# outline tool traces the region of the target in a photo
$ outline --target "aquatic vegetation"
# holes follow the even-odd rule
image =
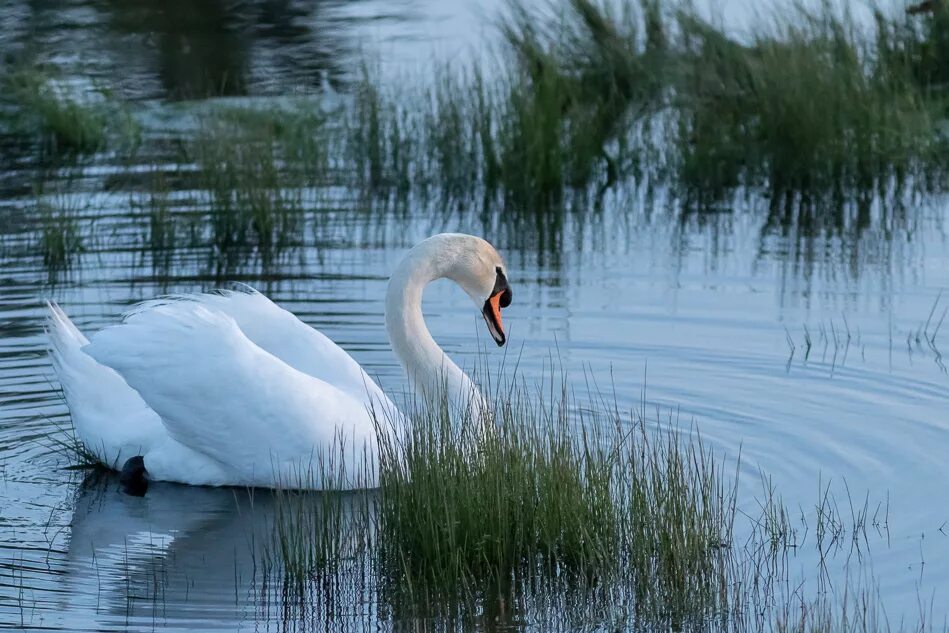
[[[133,209],[137,209],[144,218],[145,222],[143,242],[153,254],[170,252],[176,245],[176,223],[174,215],[171,210],[170,191],[166,176],[161,170],[156,168],[151,172],[147,187],[147,191],[143,194],[131,197],[130,204]]]
[[[376,80],[375,71],[364,64],[360,79],[353,88],[353,103],[344,116],[340,127],[343,134],[344,148],[339,156],[355,175],[355,184],[375,196],[389,191],[404,193],[411,189],[422,190],[426,187],[425,174],[419,167],[426,148],[421,139],[421,113],[424,105],[408,94],[391,91]]]
[[[294,169],[285,169],[280,149],[271,136],[264,134],[258,129],[241,128],[224,121],[213,119],[204,121],[198,136],[186,148],[187,160],[196,164],[196,185],[208,208],[210,240],[222,255],[234,250],[254,247],[262,254],[269,255],[300,241],[300,234],[303,225],[302,210],[305,174]]]
[[[762,187],[778,196],[784,191],[888,193],[936,162],[938,135],[930,90],[920,88],[912,62],[891,52],[906,47],[912,32],[895,28],[894,21],[877,12],[877,38],[867,36],[848,12],[824,4],[813,10],[796,5],[759,24],[746,41],[728,34],[724,27],[705,21],[690,4],[666,10],[653,3],[621,3],[621,13],[585,0],[573,0],[545,22],[538,14],[519,7],[501,27],[524,76],[510,93],[513,112],[524,113],[498,135],[512,149],[504,171],[541,169],[524,177],[533,190],[556,192],[566,187],[634,185],[645,176],[676,175],[672,182],[687,191],[714,197],[740,186]]]
[[[370,207],[430,206],[437,213],[474,212],[555,245],[566,214],[600,209],[607,193],[633,197],[661,189],[687,209],[709,209],[739,194],[767,209],[769,230],[813,233],[824,228],[861,230],[872,219],[871,205],[879,202],[886,220],[906,212],[897,208],[910,193],[945,190],[949,140],[941,129],[948,111],[939,66],[941,8],[928,17],[877,14],[873,28],[859,28],[847,11],[824,5],[777,10],[742,40],[703,18],[688,4],[670,7],[648,0],[605,6],[589,0],[570,0],[552,10],[513,3],[498,21],[500,40],[494,62],[444,65],[420,81],[388,82],[372,64],[364,64],[342,107],[327,108],[319,99],[202,106],[196,125],[175,129],[170,139],[154,135],[144,142],[184,147],[178,158],[182,182],[190,182],[207,212],[191,225],[189,244],[211,244],[217,260],[235,261],[252,251],[267,261],[303,240],[305,208],[324,200],[335,186],[362,197]],[[74,102],[39,73],[11,73],[19,95],[46,103],[35,108],[66,145],[100,149],[131,117],[106,115],[118,110],[107,101]],[[152,213],[145,241],[157,252],[175,248],[177,236],[160,204],[162,187],[142,202]],[[137,170],[135,157],[128,157],[130,174]]]
[[[755,28],[748,42],[738,40],[685,4],[671,10],[653,2],[623,3],[615,10],[587,0],[572,0],[548,14],[516,3],[501,20],[502,48],[496,66],[442,68],[415,93],[390,91],[366,68],[355,90],[356,113],[348,122],[349,154],[370,189],[412,187],[413,191],[435,190],[443,200],[459,203],[480,197],[487,208],[500,202],[507,215],[562,210],[575,192],[598,200],[608,187],[634,188],[648,181],[664,182],[698,199],[716,199],[742,186],[779,198],[788,191],[821,197],[829,192],[842,201],[855,197],[898,194],[904,186],[931,188],[944,143],[938,132],[939,103],[933,95],[936,84],[920,86],[916,59],[904,50],[923,36],[878,12],[873,36],[858,28],[850,14],[825,4],[814,10],[794,7]]]
[[[217,132],[260,140],[269,139],[278,147],[282,161],[281,170],[299,172],[304,183],[310,185],[325,182],[330,157],[336,149],[330,130],[332,123],[319,108],[319,102],[305,102],[281,107],[272,106],[263,108],[251,107],[220,106],[213,109],[210,116],[204,123],[219,126]]]
[[[102,474],[110,471],[104,466],[102,457],[82,442],[70,420],[69,426],[53,423],[58,433],[47,438],[51,452],[58,455],[68,463],[67,468],[73,470],[83,470]],[[60,391],[60,396],[65,400]]]
[[[611,496],[612,472],[607,446],[601,446],[596,431],[569,429],[564,411],[528,410],[526,402],[509,402],[497,411],[496,427],[484,427],[472,419],[459,419],[444,410],[413,416],[414,423],[403,445],[393,438],[382,450],[380,524],[384,557],[400,577],[403,573],[414,587],[451,588],[487,581],[500,582],[537,565],[551,570],[560,567],[564,573],[609,577],[614,574],[620,533],[620,504]]]
[[[9,71],[0,79],[7,99],[13,102],[15,110],[12,116],[15,127],[26,132],[37,130],[45,137],[56,151],[94,152],[103,148],[107,143],[110,127],[121,123],[124,134],[129,135],[134,132],[129,117],[117,117],[105,101],[92,99],[83,100],[69,93],[65,86],[58,85],[46,71],[36,67],[24,67]]]
[[[341,591],[367,593],[398,621],[437,617],[466,618],[511,610],[551,625],[607,623],[615,630],[823,630],[863,630],[854,623],[883,623],[876,598],[855,588],[838,601],[813,600],[798,589],[789,593],[787,557],[806,545],[816,548],[822,565],[834,555],[864,551],[867,525],[879,525],[881,509],[848,501],[852,516],[845,517],[827,485],[813,511],[814,525],[793,517],[770,482],[765,480],[755,510],[737,505],[737,478],[724,473],[725,461],[713,456],[696,433],[681,431],[673,419],[646,421],[644,409],[623,414],[600,397],[582,407],[559,390],[515,388],[500,390],[493,409],[494,424],[488,427],[447,408],[416,410],[411,428],[399,437],[380,422],[380,487],[373,492],[273,492],[275,514],[266,563],[269,575],[283,573],[300,601],[344,599]],[[339,469],[338,459],[318,460],[313,476],[332,478]],[[320,598],[307,597],[307,586],[319,585]]]
[[[500,108],[501,179],[507,193],[519,206],[547,206],[560,200],[566,187],[585,189],[592,182],[606,187],[630,176],[624,164],[634,152],[649,151],[637,133],[640,120],[660,108],[667,43],[666,27],[657,3],[644,1],[636,12],[630,4],[623,6],[621,16],[588,0],[570,0],[556,19],[542,20],[518,4],[500,26],[516,71],[506,77]]]
[[[881,10],[877,9],[874,15],[877,26],[877,48],[879,52],[879,62],[885,64],[908,65],[917,84],[932,96],[945,97],[949,73],[947,62],[949,58],[949,37],[946,30],[949,25],[949,5],[943,0],[917,2],[907,7],[904,20],[886,19]]]
[[[678,122],[677,144],[681,150],[680,175],[685,185],[713,192],[741,185],[765,186],[778,196],[785,191],[883,191],[904,184],[916,168],[929,166],[937,138],[930,107],[914,82],[909,65],[877,62],[880,54],[848,15],[825,5],[814,14],[799,6],[769,29],[758,28],[749,44],[738,43],[713,26],[686,12],[677,17],[683,36],[682,54],[677,60],[676,109]],[[886,20],[880,16],[878,29],[886,28]]]
[[[376,493],[304,493],[275,490],[274,557],[297,583],[313,574],[324,578],[335,573],[363,573],[371,567],[389,600],[414,613],[457,608],[459,604],[514,600],[519,593],[536,597],[569,589],[589,593],[620,591],[633,603],[628,618],[656,623],[702,623],[727,606],[735,491],[724,483],[719,467],[696,438],[686,439],[673,430],[662,438],[645,431],[645,422],[612,411],[576,417],[564,392],[546,404],[528,396],[527,390],[516,389],[494,408],[495,425],[488,427],[447,408],[418,409],[405,436],[395,435],[380,421],[380,487]],[[319,472],[331,476],[337,466],[320,460]]]
[[[38,249],[42,254],[44,265],[52,273],[68,269],[74,257],[83,248],[83,241],[79,229],[77,214],[78,208],[64,197],[57,204],[41,200],[37,205],[37,216],[39,224],[39,238]]]

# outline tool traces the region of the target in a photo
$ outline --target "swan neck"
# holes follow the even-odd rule
[[[422,298],[425,287],[434,280],[452,276],[450,262],[436,256],[413,249],[398,266],[390,279],[386,297],[385,316],[388,335],[394,352],[405,370],[413,390],[427,404],[438,403],[446,395],[451,406],[466,406],[475,397],[480,405],[483,401],[480,393],[472,381],[444,352],[433,339],[425,323],[422,311]]]

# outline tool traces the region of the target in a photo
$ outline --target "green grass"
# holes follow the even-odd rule
[[[357,590],[398,621],[494,617],[524,617],[553,627],[600,626],[613,630],[842,631],[885,630],[878,599],[846,586],[833,603],[816,593],[786,590],[794,584],[786,560],[806,546],[813,548],[822,564],[836,556],[866,551],[866,527],[878,518],[867,502],[838,504],[827,486],[813,509],[814,525],[788,511],[767,479],[754,503],[740,505],[736,494],[738,478],[723,471],[726,462],[705,447],[696,433],[681,431],[672,419],[646,421],[644,409],[624,413],[603,399],[581,407],[564,390],[505,388],[493,407],[494,425],[485,426],[448,410],[413,409],[411,428],[395,436],[381,423],[380,488],[369,493],[274,491],[275,517],[267,569],[282,570],[300,601],[347,599],[338,592]],[[313,472],[332,486],[341,463],[341,459],[321,460]]]
[[[39,235],[38,249],[42,254],[44,265],[51,273],[68,269],[71,265],[74,258],[83,248],[83,241],[79,231],[78,208],[73,204],[65,198],[55,203],[41,200],[37,203],[37,215],[40,226]]]
[[[939,131],[947,116],[945,21],[949,13],[942,2],[930,18],[877,11],[875,24],[859,26],[847,12],[825,3],[809,10],[793,4],[778,7],[741,39],[701,17],[691,5],[627,0],[609,8],[591,0],[566,0],[548,7],[530,8],[514,3],[498,19],[499,40],[494,62],[446,65],[418,81],[384,82],[377,67],[364,65],[342,107],[326,111],[317,101],[264,107],[216,106],[177,141],[185,148],[181,164],[195,170],[193,187],[207,213],[195,232],[223,258],[243,257],[250,249],[269,259],[303,240],[306,207],[333,187],[342,187],[374,207],[429,208],[445,214],[472,210],[553,245],[568,213],[587,214],[600,208],[609,190],[630,197],[660,188],[692,210],[723,206],[737,194],[765,203],[770,225],[793,226],[810,233],[845,223],[847,214],[866,215],[873,204],[895,209],[913,193],[945,191],[949,138]],[[37,68],[7,73],[18,108],[65,147],[100,148],[116,131],[106,108],[69,99]],[[159,203],[146,242],[165,248],[178,239],[161,228],[166,223]]]
[[[913,80],[910,65],[880,60],[881,53],[848,15],[826,5],[812,14],[802,8],[793,9],[770,28],[758,28],[748,45],[739,44],[692,14],[680,13],[678,21],[686,43],[682,57],[677,60],[681,77],[676,86],[677,136],[675,141],[680,150],[680,175],[685,185],[712,192],[741,185],[765,186],[778,195],[786,191],[878,191],[903,184],[916,168],[930,165],[936,137],[931,108]],[[885,18],[880,17],[880,29],[885,28]]]
[[[494,409],[495,425],[485,426],[446,410],[418,409],[406,434],[393,434],[381,423],[380,489],[372,494],[274,492],[277,508],[272,556],[296,583],[371,569],[382,593],[408,617],[450,611],[461,606],[551,596],[567,590],[597,594],[609,587],[627,593],[635,607],[629,618],[665,625],[706,622],[725,607],[730,591],[727,571],[734,514],[734,489],[725,483],[718,465],[697,439],[673,432],[657,437],[645,430],[645,420],[611,411],[577,418],[564,392],[547,403],[528,396],[527,390],[517,390]],[[321,461],[317,471],[331,480],[339,464]]]
[[[68,93],[65,87],[58,84],[40,67],[24,67],[9,71],[1,78],[6,98],[15,105],[16,111],[14,115],[15,127],[27,132],[36,131],[46,139],[54,152],[94,152],[104,148],[108,140],[110,126],[116,125],[117,118],[104,101],[82,100]],[[123,129],[126,134],[130,133],[129,119],[123,120]]]
[[[302,242],[304,186],[320,175],[312,161],[288,162],[301,159],[299,154],[285,154],[285,148],[273,137],[277,130],[256,125],[244,126],[236,123],[232,114],[223,118],[212,118],[202,122],[200,131],[187,147],[185,160],[194,163],[197,171],[195,184],[208,210],[209,240],[221,254],[253,247],[265,257]],[[300,140],[291,146],[292,151],[307,154],[307,160],[316,160],[310,153],[311,147],[301,133]]]
[[[704,198],[719,199],[742,186],[778,197],[789,191],[841,197],[897,195],[907,187],[925,188],[944,162],[945,148],[936,128],[945,108],[938,72],[921,70],[938,48],[939,34],[877,12],[876,30],[866,31],[846,12],[825,4],[811,11],[795,5],[776,12],[741,42],[685,4],[671,9],[646,0],[609,9],[589,0],[569,0],[546,12],[516,4],[500,19],[501,47],[498,63],[484,67],[444,67],[415,92],[389,90],[367,69],[357,86],[347,145],[356,170],[371,189],[434,190],[453,207],[476,200],[503,207],[506,215],[560,212],[578,192],[596,202],[607,187],[636,187],[651,178]]]

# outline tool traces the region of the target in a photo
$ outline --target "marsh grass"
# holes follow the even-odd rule
[[[495,427],[483,427],[472,420],[457,420],[445,411],[415,419],[404,446],[390,442],[382,448],[380,526],[385,559],[400,577],[415,579],[409,583],[415,587],[450,588],[475,585],[481,582],[502,583],[522,573],[534,573],[535,567],[586,576],[612,576],[619,533],[619,509],[612,503],[609,461],[595,433],[568,434],[564,417],[555,412],[519,410],[526,402],[499,412]]]
[[[351,106],[343,117],[341,127],[343,147],[341,157],[356,176],[354,184],[371,195],[386,195],[391,192],[404,197],[411,189],[424,193],[429,184],[424,169],[425,155],[431,148],[424,143],[424,118],[430,110],[425,98],[418,93],[387,86],[378,81],[378,69],[364,63],[353,89]]]
[[[196,165],[196,185],[208,209],[210,241],[223,255],[235,250],[255,248],[265,257],[301,242],[303,225],[303,188],[306,183],[305,176],[299,169],[287,168],[279,147],[269,132],[265,133],[258,127],[242,128],[228,120],[204,120],[196,139],[187,147],[187,159]]]
[[[49,272],[56,273],[69,269],[75,256],[82,250],[83,245],[78,216],[80,210],[76,198],[63,196],[57,199],[38,198],[36,215],[39,223],[38,251],[42,254],[44,265]]]
[[[499,25],[506,47],[505,58],[513,61],[516,70],[505,77],[500,109],[502,121],[499,131],[504,180],[508,197],[521,204],[545,207],[558,201],[565,187],[582,189],[594,183],[609,187],[627,175],[624,165],[630,157],[628,144],[644,140],[636,135],[641,120],[661,107],[663,84],[661,78],[667,53],[667,33],[657,2],[625,3],[614,11],[587,0],[571,0],[552,13],[557,17],[544,19],[517,3]],[[638,152],[649,150],[645,143],[634,148]]]
[[[897,198],[906,190],[939,187],[946,154],[937,121],[945,115],[944,94],[934,71],[919,70],[939,46],[936,32],[876,11],[876,27],[867,31],[848,12],[823,3],[813,10],[797,5],[781,8],[741,40],[701,17],[689,3],[669,8],[648,0],[607,7],[588,0],[570,0],[554,7],[529,8],[515,2],[498,22],[502,43],[494,65],[441,67],[416,91],[386,88],[371,68],[364,66],[347,127],[348,155],[369,190],[427,191],[453,207],[479,200],[485,208],[550,217],[570,206],[597,206],[607,188],[635,188],[654,180],[670,184],[698,202],[719,200],[739,188],[749,188],[781,201],[787,191],[843,205],[848,199]]]
[[[57,82],[52,69],[37,65],[18,65],[6,71],[0,80],[6,100],[13,109],[12,118],[16,130],[28,134],[39,134],[46,142],[53,154],[68,153],[90,153],[103,150],[111,138],[118,139],[127,150],[134,147],[140,139],[140,131],[127,110],[100,90],[83,96],[71,94],[67,85]]]
[[[143,225],[142,244],[155,256],[165,256],[176,247],[178,230],[176,217],[172,210],[171,187],[168,181],[168,177],[160,167],[153,167],[146,179],[145,191],[130,197],[130,205],[140,217]]]
[[[53,422],[52,425],[57,429],[57,433],[51,435],[46,439],[49,450],[67,462],[66,470],[79,470],[107,472],[111,469],[105,465],[102,456],[87,446],[82,442],[70,420],[69,426]]]
[[[607,410],[599,415],[574,407],[565,390],[543,401],[525,389],[515,389],[497,403],[490,426],[443,407],[413,409],[412,424],[400,434],[380,424],[379,490],[356,501],[337,492],[297,494],[278,491],[274,551],[291,577],[322,576],[344,561],[362,561],[349,569],[371,569],[385,597],[405,615],[425,617],[521,600],[549,600],[567,590],[613,600],[619,591],[632,606],[628,617],[656,623],[699,623],[728,606],[734,489],[726,484],[719,466],[695,436],[689,439],[670,428],[664,435],[648,432],[642,416]],[[342,553],[340,533],[350,536]],[[355,504],[341,508],[342,499]]]
[[[570,187],[634,185],[646,174],[661,175],[672,165],[678,185],[701,198],[715,199],[739,186],[763,188],[773,197],[789,190],[820,195],[832,192],[845,199],[856,191],[887,197],[904,186],[924,184],[939,161],[939,138],[934,118],[940,116],[933,73],[920,83],[924,52],[935,55],[940,36],[876,12],[876,30],[869,33],[846,11],[825,3],[812,10],[797,4],[779,8],[741,41],[720,26],[706,21],[687,3],[670,8],[646,1],[621,3],[616,10],[585,0],[570,0],[546,19],[520,6],[502,22],[501,29],[521,73],[508,94],[510,118],[498,137],[509,149],[506,174],[522,173],[523,188],[554,193]]]
[[[882,621],[877,601],[860,592],[833,604],[819,597],[830,590],[826,568],[836,554],[861,557],[869,553],[868,529],[886,530],[887,510],[864,499],[839,501],[825,485],[807,520],[794,518],[767,477],[754,504],[738,506],[738,466],[712,454],[695,431],[684,429],[673,415],[647,418],[646,407],[624,413],[599,396],[582,405],[564,389],[499,389],[488,423],[446,407],[412,407],[411,424],[397,433],[388,422],[379,425],[379,488],[371,493],[274,491],[276,511],[268,561],[270,571],[283,570],[286,585],[303,594],[315,585],[330,602],[354,591],[378,603],[381,612],[398,621],[529,620],[563,630],[593,623],[617,630],[697,630],[752,631],[871,630]],[[818,598],[814,601],[792,582],[789,560],[805,547],[813,548],[819,567]],[[317,475],[327,488],[339,482],[340,460],[321,460]]]
[[[193,170],[193,189],[207,214],[193,226],[191,243],[210,244],[218,259],[239,262],[253,252],[267,262],[303,241],[306,211],[334,188],[349,190],[370,208],[428,208],[443,215],[466,211],[555,248],[567,215],[591,215],[615,198],[660,190],[693,212],[723,209],[740,194],[768,208],[768,229],[806,233],[858,231],[876,221],[874,208],[882,205],[881,222],[906,214],[908,195],[945,189],[949,139],[941,130],[947,115],[940,20],[947,19],[943,5],[930,17],[890,15],[878,10],[873,25],[860,24],[845,10],[823,3],[814,8],[783,4],[741,39],[700,16],[690,4],[664,5],[651,0],[605,5],[589,0],[568,0],[560,4],[532,8],[514,3],[498,19],[499,40],[494,57],[480,64],[445,64],[426,77],[386,82],[377,66],[363,64],[342,107],[331,109],[314,100],[204,108],[196,128],[173,140],[182,146],[182,174]],[[65,146],[100,147],[123,126],[108,101],[72,102],[38,69],[10,73],[15,96],[38,101],[34,122],[48,118]],[[160,182],[152,199],[143,201],[156,223],[146,231],[145,242],[166,253],[178,235],[161,227],[168,225]]]
[[[319,107],[319,102],[310,102],[302,104],[294,104],[283,107],[255,108],[219,107],[213,111],[211,119],[221,127],[221,131],[243,138],[271,140],[275,145],[283,162],[283,169],[299,172],[302,182],[312,185],[325,181],[331,152],[337,151],[330,129],[333,124]]]
[[[843,190],[876,192],[903,185],[916,169],[930,164],[936,137],[931,108],[914,82],[910,66],[878,49],[874,40],[867,37],[849,13],[826,4],[812,13],[800,6],[754,32],[750,44],[740,44],[692,14],[680,13],[677,19],[684,37],[683,53],[677,63],[676,108],[679,120],[678,143],[682,150],[680,173],[687,185],[713,190],[741,185],[765,185],[774,192]],[[878,13],[878,30],[887,30],[888,21]]]

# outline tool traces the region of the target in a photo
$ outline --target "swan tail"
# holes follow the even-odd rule
[[[84,336],[59,306],[54,302],[47,301],[48,310],[46,330],[50,341],[50,353],[54,368],[58,376],[62,376],[76,360],[76,354],[81,354],[81,348],[89,343],[88,339]]]
[[[113,370],[99,363],[82,349],[89,344],[88,340],[57,304],[49,301],[46,327],[49,343],[49,353],[54,370],[62,388],[64,399],[69,410],[75,435],[85,449],[101,463],[112,468],[120,467],[124,460],[140,452],[160,426],[160,421],[133,389]]]

